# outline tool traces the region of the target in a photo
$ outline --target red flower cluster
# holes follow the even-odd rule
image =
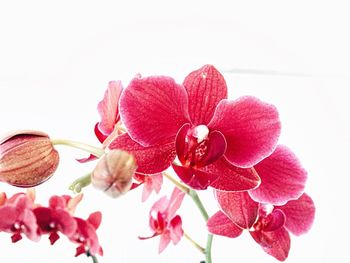
[[[212,216],[208,223],[209,231],[215,234],[231,237],[236,237],[246,228],[267,253],[283,261],[288,255],[290,244],[289,232],[299,234],[306,232],[312,224],[315,211],[312,199],[304,193],[307,174],[293,152],[285,146],[277,145],[281,127],[278,113],[275,107],[250,96],[241,97],[235,100],[227,100],[227,87],[223,76],[212,65],[206,65],[190,73],[180,85],[171,78],[163,76],[153,76],[142,78],[139,74],[124,89],[119,81],[110,83],[103,99],[97,107],[102,119],[95,127],[95,133],[104,146],[110,149],[120,149],[130,152],[135,157],[137,165],[132,189],[144,183],[143,201],[154,190],[158,193],[162,185],[161,173],[171,166],[183,183],[196,190],[204,190],[210,187],[214,188],[221,211]],[[176,244],[181,231],[181,217],[169,217],[168,210],[173,197],[169,200],[164,197],[153,205],[150,215],[150,226],[154,233],[151,237],[161,235],[160,252],[172,240]]]
[[[78,244],[76,251],[76,256],[85,253],[89,253],[89,255],[102,254],[102,249],[98,241],[96,231],[100,224],[101,220],[101,212],[92,213],[86,220],[74,216],[73,214],[78,203],[81,201],[82,194],[72,198],[66,195],[60,196],[52,196],[49,201],[49,206],[45,207],[34,203],[34,195],[30,190],[27,194],[23,193],[18,193],[7,199],[5,192],[0,194],[0,231],[10,233],[12,242],[16,242],[22,239],[22,234],[31,240],[38,241],[42,235],[48,235],[52,245],[60,238],[59,233],[63,234],[71,241]]]

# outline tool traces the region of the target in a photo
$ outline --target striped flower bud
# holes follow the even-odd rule
[[[134,156],[125,151],[119,150],[111,150],[102,157],[96,166],[92,174],[92,183],[96,188],[101,190],[111,197],[115,198],[127,192],[131,188],[133,175],[137,168]]]
[[[23,187],[31,187],[42,183],[51,177],[57,168],[59,163],[59,157],[58,153],[54,148],[47,134],[41,132],[24,130],[13,133],[0,140],[0,180],[14,186]]]

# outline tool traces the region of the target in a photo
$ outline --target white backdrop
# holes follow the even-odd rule
[[[103,94],[109,80],[121,79],[125,85],[136,73],[172,75],[179,83],[191,71],[209,62],[223,72],[229,87],[229,98],[250,94],[277,105],[282,122],[282,134],[280,142],[287,145],[298,155],[309,174],[306,191],[314,198],[317,209],[316,220],[310,232],[304,236],[292,239],[292,248],[287,262],[349,262],[348,221],[350,216],[348,203],[350,130],[349,105],[350,64],[349,11],[346,1],[160,1],[38,1],[0,1],[0,134],[15,129],[28,128],[46,131],[53,138],[67,138],[97,144],[92,129],[98,118],[96,106]],[[103,211],[103,221],[98,233],[106,255],[99,262],[199,262],[203,257],[184,239],[175,247],[171,246],[157,256],[158,239],[139,241],[136,236],[149,234],[148,223],[148,210],[157,197],[153,196],[148,202],[141,204],[141,191],[134,191],[116,201],[89,187],[85,192],[85,198],[77,212],[78,216],[85,217],[92,211],[99,210]],[[62,237],[52,248],[44,238],[38,244],[25,240],[11,245],[9,235],[0,233],[1,262],[48,262],[91,262],[85,257],[74,258],[75,246]],[[277,262],[273,258],[264,253],[247,233],[236,240],[216,237],[213,244],[213,262]],[[71,181],[92,169],[92,164],[82,165],[73,160],[83,154],[78,151],[60,147],[61,164],[56,174],[51,180],[37,188],[39,202],[45,203],[50,195],[68,193],[67,187]],[[191,201],[187,199],[181,209],[185,230],[204,245],[206,235],[200,217]],[[217,209],[209,190],[201,195],[212,214]],[[14,193],[19,189],[0,184],[0,191]],[[162,196],[171,186],[166,182]]]

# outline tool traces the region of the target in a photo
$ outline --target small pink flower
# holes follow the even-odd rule
[[[158,200],[152,207],[150,213],[150,222],[149,220],[150,227],[154,233],[149,237],[138,237],[142,240],[152,238],[156,236],[160,236],[159,253],[161,253],[169,244],[171,240],[175,246],[179,242],[183,235],[182,222],[181,217],[175,213],[180,207],[185,194],[177,188],[175,188],[172,193],[170,200],[165,196]]]
[[[212,65],[207,65],[191,73],[185,79],[183,85],[178,85],[171,77],[157,76],[144,78],[136,77],[123,92],[120,99],[120,116],[129,133],[117,137],[110,145],[110,148],[119,148],[132,152],[138,162],[138,172],[149,174],[161,172],[170,166],[177,154],[182,166],[173,165],[176,172],[185,183],[196,189],[205,189],[209,186],[218,189],[235,191],[255,188],[259,183],[259,178],[253,171],[236,167],[251,167],[272,153],[276,145],[280,130],[280,124],[277,111],[273,106],[262,102],[254,97],[242,97],[235,101],[227,100],[227,87],[223,77]]]
[[[130,189],[134,189],[137,187],[141,185],[143,185],[142,198],[142,202],[145,202],[149,197],[153,191],[157,193],[157,194],[160,192],[163,181],[163,175],[160,173],[155,174],[151,175],[147,175],[139,173],[134,173],[134,178],[137,182],[133,184],[132,188]]]
[[[221,210],[212,216],[207,223],[208,229],[211,233],[232,238],[238,237],[244,229],[248,230],[253,238],[263,249],[267,253],[279,260],[284,261],[288,256],[290,248],[290,239],[289,232],[298,235],[305,233],[309,230],[314,220],[315,210],[314,204],[311,198],[305,193],[296,200],[292,200],[281,206],[276,206],[260,204],[251,199],[247,192],[226,192],[216,191],[216,196],[220,206]]]
[[[22,234],[24,234],[30,239],[34,241],[38,241],[40,239],[40,235],[38,233],[38,228],[35,216],[32,211],[33,203],[31,199],[23,193],[13,195],[10,199],[6,199],[3,195],[3,201],[5,201],[0,208],[0,230],[5,232],[12,233],[11,240],[12,238],[12,242],[16,242],[22,239]]]
[[[98,254],[103,255],[103,250],[99,243],[98,238],[96,231],[100,225],[102,216],[100,212],[95,212],[89,215],[87,221],[82,219],[74,216],[77,226],[75,233],[68,238],[75,243],[81,244],[76,249],[76,256],[83,254],[88,252],[90,255],[94,255]]]

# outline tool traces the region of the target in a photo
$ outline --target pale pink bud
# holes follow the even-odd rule
[[[102,156],[102,157],[95,168],[91,177],[92,183],[96,188],[101,190],[111,197],[115,198],[127,192],[131,188],[133,175],[137,168],[134,156],[125,151],[119,150],[112,150]]]
[[[59,163],[59,157],[58,153],[54,148],[47,134],[36,131],[19,131],[11,134],[0,140],[0,180],[9,184],[20,187],[31,187],[42,183],[51,177],[57,168]]]

